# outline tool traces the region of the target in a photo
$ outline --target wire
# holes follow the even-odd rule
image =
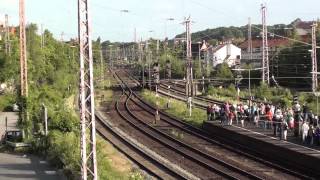
[[[190,0],[191,2],[200,6],[214,12],[221,12],[219,13],[224,14],[228,16],[232,19],[236,18],[234,17],[236,16],[232,16],[231,18],[230,14],[226,14],[226,13],[215,9],[215,10],[198,2],[191,0]],[[291,38],[279,35],[274,33],[268,32],[268,34],[273,34],[275,36],[290,40],[291,41],[297,42],[300,43],[307,45],[312,46],[312,44],[306,42]],[[255,25],[253,25],[251,26],[262,31],[263,30]]]
[[[283,38],[288,40],[300,43],[307,45],[312,46],[312,44],[306,42],[291,38],[280,35],[274,33],[268,32],[268,34],[271,34],[277,37]],[[262,30],[262,29],[256,26],[257,25],[253,25],[251,26],[257,29]]]

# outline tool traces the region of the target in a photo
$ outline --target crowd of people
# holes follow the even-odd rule
[[[208,121],[220,121],[222,125],[232,125],[234,121],[241,124],[242,128],[243,126],[252,124],[258,127],[273,130],[273,135],[280,138],[280,139],[287,140],[287,136],[289,131],[294,136],[301,139],[303,143],[313,145],[320,145],[320,131],[319,120],[318,116],[314,115],[312,111],[305,105],[301,107],[299,103],[295,102],[291,108],[284,108],[280,106],[276,106],[270,103],[260,103],[256,102],[248,101],[248,103],[233,104],[226,102],[220,105],[214,104],[209,104],[207,107],[207,115]]]

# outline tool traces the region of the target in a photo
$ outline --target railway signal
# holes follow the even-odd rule
[[[153,75],[152,73],[154,84],[157,85],[160,83],[160,74],[159,70],[160,70],[159,66],[159,62],[158,64],[157,62],[153,64]]]

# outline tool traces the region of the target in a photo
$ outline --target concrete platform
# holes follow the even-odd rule
[[[14,112],[0,112],[0,142],[2,141],[2,137],[4,136],[6,129],[6,123],[5,119],[7,118],[7,129],[10,130],[15,130],[18,128],[16,127],[18,120],[18,113]]]
[[[59,180],[63,180],[67,179],[65,178],[57,172],[54,168],[50,167],[46,161],[42,160],[38,157],[31,155],[16,154],[8,153],[0,153],[0,179],[3,180]]]
[[[256,132],[248,128],[248,129],[233,125],[231,126],[221,125],[220,122],[206,122],[203,127],[210,135],[226,141],[226,143],[235,143],[241,145],[239,148],[245,149],[252,152],[257,155],[277,164],[304,172],[308,175],[311,175],[320,178],[320,151],[318,150],[307,147],[297,144],[281,140],[278,138],[272,137],[260,132]]]

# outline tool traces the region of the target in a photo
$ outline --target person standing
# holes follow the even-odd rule
[[[308,135],[309,127],[307,123],[305,122],[307,121],[303,121],[302,128],[302,142],[305,143],[305,141]]]
[[[309,127],[308,135],[310,140],[310,145],[313,145],[314,139],[314,131],[313,124],[310,124]]]
[[[216,112],[217,106],[215,103],[212,107],[211,112],[211,120],[214,120],[212,121],[216,120],[216,116],[217,116]]]
[[[207,109],[207,120],[210,121],[211,117],[211,112],[210,114],[211,110],[211,104],[208,104]]]
[[[215,116],[214,118],[216,121],[217,117],[219,117],[220,107],[218,105],[214,104],[214,114]]]
[[[287,138],[288,124],[286,120],[284,119],[282,124],[283,128],[282,127],[283,131],[283,140],[285,140],[286,142]]]
[[[281,138],[281,125],[280,127],[283,117],[281,110],[282,109],[277,109],[276,112],[275,117],[274,115],[275,121],[273,122],[274,132],[274,136],[278,136],[277,135],[278,130],[280,130],[280,140]]]
[[[221,124],[223,124],[225,120],[225,104],[222,104],[220,108],[220,118]]]
[[[265,122],[267,130],[268,129],[272,128],[271,127],[273,116],[273,115],[270,109],[268,107],[266,110],[266,116],[267,122]]]

